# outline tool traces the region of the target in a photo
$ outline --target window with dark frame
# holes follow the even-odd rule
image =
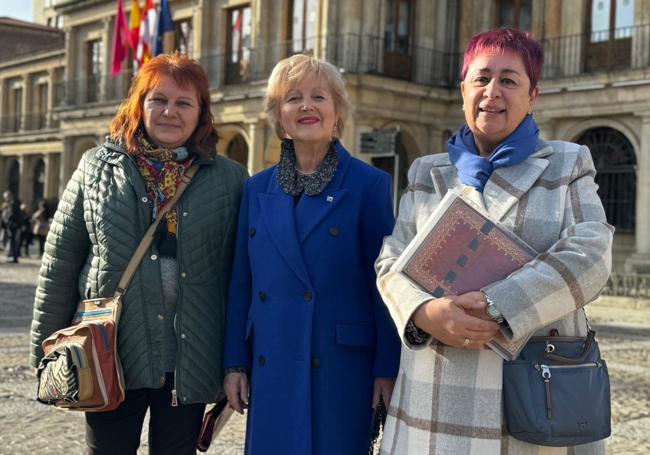
[[[37,85],[37,118],[35,128],[40,129],[45,128],[46,124],[46,119],[48,108],[47,109],[48,89],[48,83],[41,83]]]
[[[386,76],[400,79],[411,80],[413,71],[413,56],[415,0],[386,0],[384,38],[383,72]]]
[[[227,55],[226,64],[226,83],[238,83],[248,81],[250,76],[249,71],[251,48],[251,40],[252,20],[250,4],[229,9],[228,15]]]
[[[527,31],[531,31],[532,21],[532,0],[501,0],[499,3],[499,21],[498,26],[512,28]]]
[[[102,47],[102,40],[92,40],[86,42],[86,77],[87,81],[86,88],[86,101],[90,102],[99,101],[99,95],[101,75],[101,69],[102,61],[101,57]]]
[[[12,105],[13,116],[10,127],[10,131],[15,132],[19,131],[21,127],[21,122],[23,114],[23,88],[17,88],[12,90]]]
[[[191,19],[186,19],[177,21],[174,24],[175,29],[174,36],[174,50],[178,50],[182,54],[192,57],[193,51],[193,28]]]
[[[611,69],[624,68],[630,66],[632,49],[631,44],[632,31],[635,23],[634,13],[635,5],[635,0],[588,0],[587,5],[587,42],[585,48],[586,55],[585,62],[586,70]]]
[[[319,4],[319,0],[291,0],[290,4],[291,18],[291,22],[289,30],[291,45],[290,49],[292,53],[308,51],[314,49],[317,32],[317,21]]]

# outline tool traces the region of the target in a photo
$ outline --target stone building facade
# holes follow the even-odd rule
[[[276,61],[294,52],[309,51],[336,64],[345,76],[354,110],[341,140],[355,155],[395,174],[396,196],[405,184],[405,171],[416,156],[444,151],[446,139],[463,123],[458,75],[463,49],[472,34],[498,26],[512,26],[528,30],[544,45],[546,58],[535,116],[546,138],[581,142],[590,145],[599,172],[598,181],[610,222],[617,227],[615,242],[615,268],[632,272],[650,272],[650,0],[170,0],[176,31],[176,47],[201,62],[209,73],[215,122],[220,135],[219,152],[241,162],[253,173],[275,163],[279,156],[279,142],[268,125],[261,107],[266,78]],[[1,121],[17,116],[11,100],[13,87],[46,80],[50,90],[47,97],[48,127],[34,131],[27,120],[21,122],[17,131],[0,132],[0,190],[15,188],[24,200],[34,200],[36,180],[43,179],[44,198],[60,193],[84,150],[102,142],[119,101],[124,98],[132,70],[128,69],[115,79],[109,75],[110,51],[116,5],[115,0],[35,0],[35,18],[41,25],[60,26],[65,41],[58,51],[0,60]],[[400,131],[395,147],[388,153],[376,154],[362,146],[363,134],[375,131]],[[33,94],[25,97],[24,107],[37,98]],[[17,114],[27,119],[31,111],[26,108]]]

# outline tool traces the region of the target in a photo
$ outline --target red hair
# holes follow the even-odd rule
[[[136,136],[139,129],[143,127],[143,104],[146,94],[156,87],[160,80],[164,77],[171,77],[179,87],[186,89],[190,87],[196,89],[200,110],[198,124],[187,143],[188,147],[202,157],[207,158],[215,155],[218,136],[213,124],[214,120],[210,108],[210,99],[208,76],[198,62],[176,52],[172,54],[162,54],[150,60],[144,64],[132,81],[127,97],[118,108],[117,114],[111,125],[110,134],[114,140],[124,142],[129,153],[135,154],[139,152]]]
[[[509,50],[521,56],[528,76],[530,81],[530,93],[536,88],[541,75],[543,65],[544,55],[542,46],[531,37],[530,33],[508,28],[498,28],[475,35],[468,43],[464,54],[463,66],[461,72],[461,80],[465,79],[469,67],[475,57],[485,51],[502,52]]]

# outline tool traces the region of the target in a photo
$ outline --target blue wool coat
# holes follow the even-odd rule
[[[368,452],[372,416],[371,403],[374,378],[395,377],[398,371],[400,343],[396,330],[376,289],[373,265],[384,237],[391,232],[394,222],[391,200],[390,176],[354,158],[337,142],[339,162],[335,177],[318,196],[302,196],[298,203],[278,185],[275,166],[247,180],[241,207],[234,268],[229,297],[225,352],[225,368],[247,365],[251,374],[251,396],[246,441],[246,452],[253,455],[274,454],[292,455],[315,454],[360,455]]]

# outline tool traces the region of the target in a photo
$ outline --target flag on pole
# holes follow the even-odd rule
[[[129,30],[124,9],[123,0],[117,0],[118,6],[114,27],[112,49],[112,68],[111,72],[112,76],[115,76],[121,72],[122,61],[128,56],[128,48],[130,47],[129,34]]]
[[[160,15],[158,19],[158,28],[156,36],[155,50],[154,55],[158,55],[162,53],[169,53],[173,52],[174,42],[174,25],[169,4],[169,0],[161,0],[161,8]]]
[[[152,57],[152,53],[154,49],[155,40],[157,25],[157,13],[152,0],[146,0],[145,6],[142,12],[139,34],[137,53],[138,66],[141,66]]]
[[[139,31],[141,18],[140,13],[139,0],[132,0],[129,29],[130,31],[130,40],[132,49],[137,49],[139,37]]]

